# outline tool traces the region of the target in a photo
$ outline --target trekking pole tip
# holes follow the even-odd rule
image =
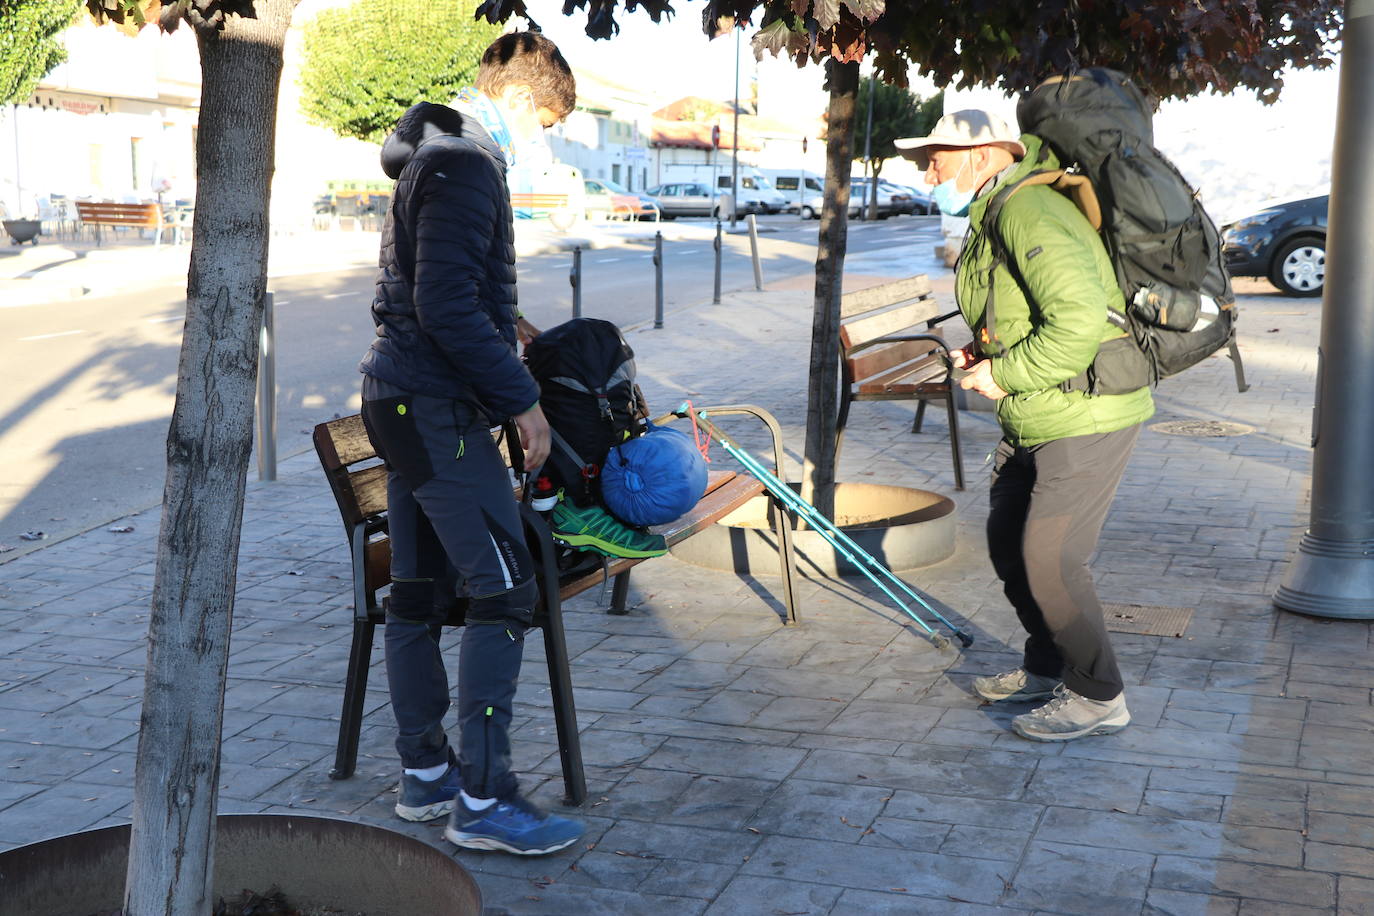
[[[961,630],[956,630],[954,633],[955,637],[958,638],[962,646],[966,648],[972,645],[974,641],[973,637]]]
[[[943,650],[949,647],[950,644],[948,639],[938,634],[931,634],[931,642],[937,650]]]

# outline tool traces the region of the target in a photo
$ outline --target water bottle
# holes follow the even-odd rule
[[[553,510],[558,502],[558,494],[547,476],[539,476],[536,481],[531,500],[531,506],[536,512],[547,513]]]

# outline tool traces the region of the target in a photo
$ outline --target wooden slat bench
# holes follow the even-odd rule
[[[125,203],[78,201],[76,205],[80,225],[95,227],[97,244],[102,244],[101,228],[106,226],[145,229],[155,231],[155,245],[160,245],[162,232],[166,226],[161,207],[156,203]]]
[[[387,470],[377,457],[360,417],[355,415],[316,425],[313,442],[341,513],[349,543],[353,574],[354,626],[335,763],[330,775],[337,780],[349,777],[355,770],[364,699],[376,626],[385,623],[384,599],[378,601],[378,592],[390,585],[390,547],[387,524]],[[543,632],[567,803],[579,806],[587,797],[562,617],[562,602],[614,578],[611,613],[624,613],[630,570],[646,559],[619,559],[584,574],[561,577],[556,564],[556,548],[546,521],[528,505],[521,503],[520,510],[527,542],[534,559],[540,596],[533,622]],[[685,540],[765,491],[756,479],[727,471],[711,473],[707,492],[690,513],[672,524],[656,529],[672,544]],[[775,512],[787,622],[796,622],[793,585],[795,570],[788,516],[779,506]],[[781,437],[775,419],[754,407],[712,407],[711,414],[753,414],[768,424],[773,433],[777,460],[781,460]],[[466,602],[457,598],[446,619],[447,626],[463,626]],[[660,417],[660,425],[675,418]]]
[[[852,401],[917,400],[912,432],[920,433],[927,401],[940,400],[946,403],[956,489],[965,489],[958,433],[958,418],[947,355],[949,348],[937,331],[941,323],[960,314],[956,311],[942,314],[931,292],[928,277],[920,275],[843,295],[841,309],[841,354],[843,379],[838,427],[842,438]]]

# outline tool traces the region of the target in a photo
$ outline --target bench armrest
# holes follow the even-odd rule
[[[776,475],[785,479],[783,462],[785,456],[781,429],[777,420],[769,411],[754,405],[724,405],[714,406],[693,407],[695,410],[715,416],[728,415],[746,415],[755,417],[768,428],[773,442],[774,468]],[[686,413],[671,412],[652,421],[658,426],[674,420],[686,418]]]

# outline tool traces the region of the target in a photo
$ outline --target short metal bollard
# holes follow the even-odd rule
[[[257,462],[259,480],[274,482],[277,478],[277,431],[276,408],[274,318],[273,292],[265,292],[260,339],[257,403]]]
[[[756,290],[762,291],[763,285],[761,266],[758,244],[756,216],[751,213],[748,217],[748,222],[754,277]]]
[[[722,222],[717,218],[715,237],[713,245],[715,254],[713,304],[720,304],[722,288]]]
[[[573,251],[573,263],[570,273],[569,278],[572,289],[572,318],[578,318],[582,316],[581,287],[582,276],[581,253],[580,246],[576,246]]]
[[[661,232],[656,232],[655,239],[655,251],[653,257],[653,261],[655,268],[655,312],[654,329],[662,329],[664,325],[663,260],[662,237]]]

